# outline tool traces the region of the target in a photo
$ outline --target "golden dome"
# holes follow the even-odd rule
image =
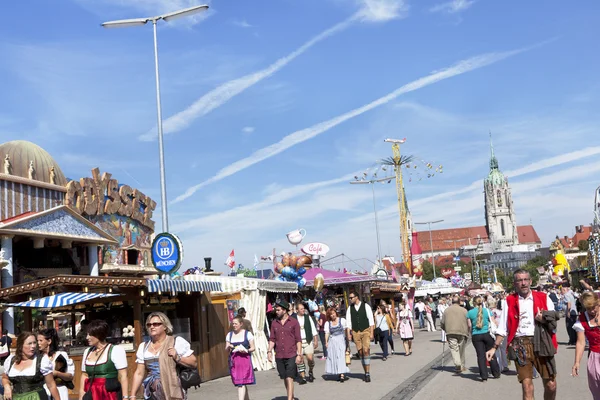
[[[51,183],[62,186],[66,185],[67,181],[61,169],[51,155],[39,146],[29,141],[16,140],[0,144],[0,173],[6,173],[7,165],[6,157],[8,156],[9,168],[10,175],[30,179],[30,167],[33,166],[33,180],[47,183]],[[53,173],[54,179],[50,179]]]

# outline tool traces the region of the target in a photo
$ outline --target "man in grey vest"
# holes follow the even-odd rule
[[[353,339],[361,359],[365,375],[365,382],[370,382],[370,343],[374,338],[374,320],[372,308],[360,300],[356,293],[350,293],[349,298],[351,304],[346,313],[347,335],[348,340]]]

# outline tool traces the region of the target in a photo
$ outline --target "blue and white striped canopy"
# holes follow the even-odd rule
[[[190,291],[191,292],[216,291],[222,291],[221,282],[208,282],[196,281],[180,280],[158,279],[148,279],[147,282],[148,291],[152,293],[158,292],[173,293]]]
[[[8,304],[9,306],[18,307],[43,308],[57,308],[76,304],[99,298],[105,298],[117,295],[116,294],[108,293],[83,293],[79,292],[77,293],[65,292],[67,293],[62,293],[29,301]]]

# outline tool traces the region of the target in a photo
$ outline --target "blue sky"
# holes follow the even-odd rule
[[[349,180],[392,152],[384,137],[408,138],[401,151],[445,168],[442,175],[407,183],[406,190],[414,221],[444,219],[439,228],[484,224],[482,180],[487,174],[489,155],[488,134],[491,130],[500,166],[511,182],[518,224],[533,224],[546,245],[556,235],[573,234],[574,226],[591,222],[594,190],[600,183],[600,136],[597,131],[600,81],[597,76],[600,59],[594,43],[600,32],[596,17],[600,4],[589,1],[572,8],[554,0],[541,3],[520,1],[278,0],[255,2],[209,1],[211,11],[200,17],[161,24],[158,31],[169,206],[170,230],[184,240],[186,268],[202,263],[202,257],[211,256],[219,269],[233,247],[239,262],[251,267],[253,257],[290,249],[284,233],[301,227],[309,231],[305,240],[326,242],[334,255],[344,253],[350,258],[375,260],[376,246],[370,187],[348,184]],[[25,0],[5,5],[6,18],[0,26],[0,83],[0,142],[17,139],[31,140],[49,151],[69,178],[86,176],[97,166],[159,201],[152,26],[107,30],[99,25],[108,20],[155,15],[202,3],[194,0],[66,0],[51,2]],[[398,217],[393,184],[376,186],[383,253],[400,257]],[[160,228],[160,204],[154,217]]]

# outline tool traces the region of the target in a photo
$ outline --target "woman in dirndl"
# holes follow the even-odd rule
[[[60,397],[58,400],[69,400],[69,389],[74,389],[73,380],[75,369],[74,363],[69,357],[67,353],[63,351],[59,351],[59,339],[57,331],[53,328],[49,328],[38,332],[37,337],[38,349],[41,354],[47,355],[53,366],[53,374]],[[48,386],[44,385],[47,395],[51,396]]]
[[[4,388],[4,400],[17,400],[21,399],[34,400],[44,400],[49,399],[43,385],[46,384],[53,398],[60,399],[60,397],[53,376],[53,365],[47,356],[39,353],[37,349],[37,339],[34,333],[30,332],[23,332],[18,336],[16,346],[16,351],[14,355],[10,355],[6,360],[4,364],[4,372],[2,376],[2,381]]]
[[[403,344],[405,351],[405,356],[410,356],[412,353],[412,342],[414,338],[414,328],[412,314],[411,310],[408,308],[404,302],[400,302],[400,311],[398,315],[397,322],[397,329],[403,342]]]
[[[146,320],[146,328],[150,337],[150,341],[140,344],[136,354],[137,367],[134,373],[129,399],[135,399],[139,388],[143,385],[144,393],[144,399],[161,400],[187,399],[187,392],[183,389],[177,370],[177,365],[189,368],[197,368],[197,361],[189,342],[181,337],[174,337],[172,324],[168,317],[162,312],[151,312]]]
[[[247,385],[252,385],[256,384],[254,370],[251,358],[251,354],[255,349],[253,334],[243,328],[243,318],[239,315],[232,320],[232,331],[229,332],[226,338],[226,350],[229,350],[229,368],[233,384],[238,388],[238,400],[250,400]]]
[[[87,394],[94,400],[121,400],[128,390],[127,361],[125,350],[122,346],[114,345],[107,343],[106,339],[110,333],[110,328],[106,321],[102,320],[92,320],[87,327],[87,341],[91,347],[85,350],[82,360],[81,372],[82,370],[79,392],[79,396],[80,400]]]
[[[588,386],[594,400],[600,400],[600,324],[599,320],[600,316],[600,301],[597,293],[591,292],[584,292],[579,299],[586,311],[579,316],[577,322],[573,325],[573,329],[577,332],[577,339],[574,364],[572,368],[572,376],[579,376],[579,367],[586,345],[586,338],[589,343],[589,349],[587,365]]]
[[[327,321],[324,327],[326,341],[325,345],[328,350],[328,356],[326,360],[326,364],[325,373],[331,375],[337,375],[339,382],[343,383],[348,378],[344,375],[350,371],[346,364],[346,352],[348,347],[345,332],[347,326],[345,319],[339,317],[335,308],[331,307],[327,311]]]

